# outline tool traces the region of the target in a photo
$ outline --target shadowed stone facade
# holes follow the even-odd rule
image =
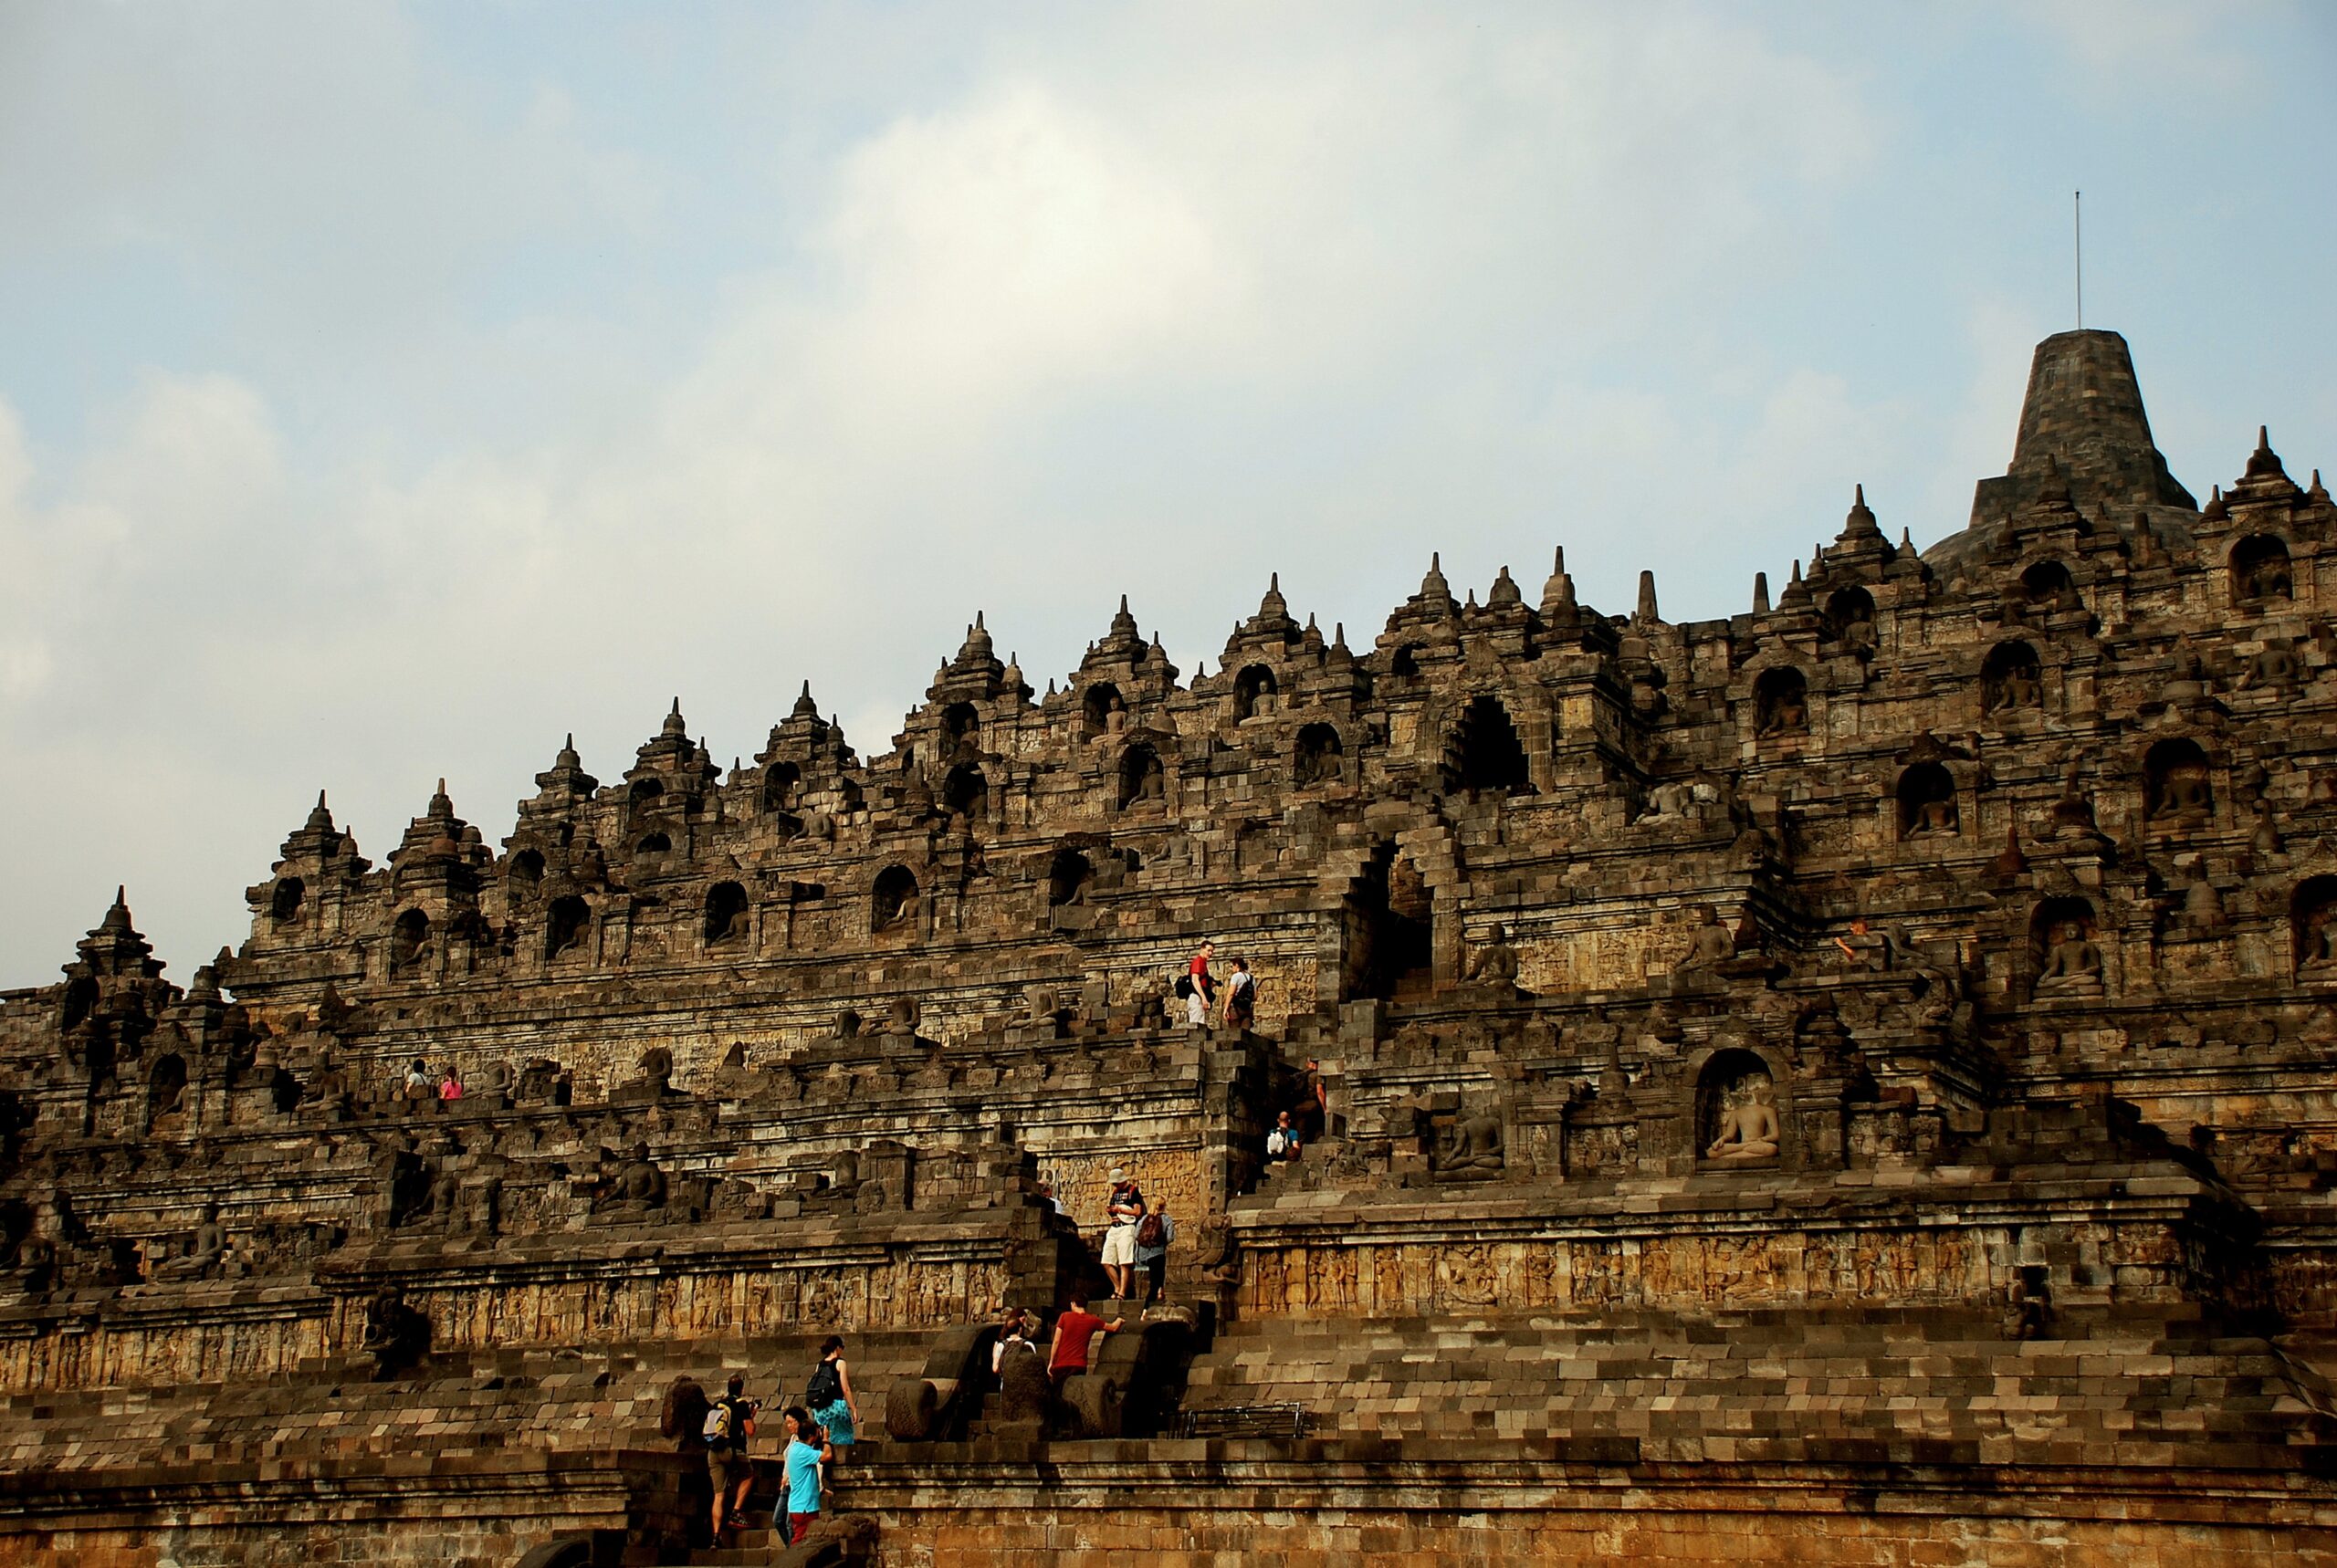
[[[319,804],[249,892],[251,938],[173,986],[118,900],[52,987],[0,994],[0,1558],[46,1563],[685,1562],[706,1510],[682,1376],[796,1394],[822,1334],[848,1334],[867,1442],[837,1477],[836,1502],[878,1527],[848,1545],[887,1563],[1177,1561],[1268,1546],[1291,1561],[2337,1563],[2337,1411],[2323,1376],[2337,1301],[2337,506],[2259,443],[2200,507],[2154,449],[2123,340],[2088,330],[2040,344],[2008,472],[1979,483],[1969,526],[1921,555],[1857,497],[1839,532],[1729,620],[1667,622],[1649,576],[1628,616],[1580,604],[1561,559],[1533,601],[1509,574],[1460,598],[1435,565],[1368,648],[1296,619],[1276,586],[1189,680],[1123,604],[1067,682],[1038,693],[978,619],[886,749],[862,757],[805,693],[753,759],[720,768],[676,709],[608,783],[563,746],[496,848],[440,789],[378,866]],[[981,1387],[1000,1306],[1053,1308],[1086,1280],[1115,1165],[1179,1218],[1168,1295],[1053,1412]],[[1168,987],[1205,936],[1261,978],[1254,1030],[1183,1028]],[[1267,1166],[1264,1132],[1319,1081],[1328,1114],[1300,1161]],[[459,1101],[404,1088],[414,1061],[463,1076]]]

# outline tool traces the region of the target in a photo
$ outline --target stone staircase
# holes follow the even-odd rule
[[[697,1548],[685,1557],[670,1559],[671,1563],[695,1568],[705,1568],[708,1565],[735,1565],[739,1568],[821,1568],[824,1564],[842,1564],[868,1561],[866,1546],[823,1530],[797,1546],[782,1545],[776,1531],[765,1525],[732,1532],[727,1546]]]
[[[2122,1465],[2206,1461],[2245,1469],[2287,1466],[2337,1439],[2337,1406],[2323,1378],[2267,1341],[2183,1317],[2058,1322],[2054,1338],[2012,1341],[1977,1314],[1740,1313],[1701,1322],[1652,1315],[1582,1320],[1524,1313],[1400,1319],[1255,1319],[1228,1327],[1189,1372],[1188,1410],[1297,1402],[1307,1407],[1311,1437],[1569,1442],[1645,1460]]]
[[[675,1448],[658,1427],[666,1391],[676,1375],[689,1375],[712,1395],[730,1370],[744,1371],[767,1409],[797,1394],[815,1357],[816,1335],[805,1334],[704,1345],[692,1355],[680,1347],[613,1344],[584,1351],[529,1350],[433,1354],[407,1375],[373,1382],[362,1364],[320,1361],[287,1378],[13,1395],[0,1400],[0,1470],[66,1472],[121,1463],[204,1464],[236,1458],[332,1459],[427,1451],[444,1460],[510,1450]],[[928,1347],[924,1334],[854,1335],[849,1354],[864,1417],[880,1427],[886,1390],[895,1377],[917,1372]]]

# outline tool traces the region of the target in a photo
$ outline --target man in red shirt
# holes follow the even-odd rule
[[[1195,1027],[1206,1026],[1215,990],[1214,980],[1210,972],[1210,960],[1213,953],[1213,941],[1204,940],[1189,962],[1189,992],[1186,998],[1189,1024]]]
[[[1086,1311],[1087,1298],[1084,1289],[1072,1291],[1069,1307],[1057,1319],[1048,1353],[1048,1371],[1051,1383],[1058,1394],[1069,1377],[1088,1370],[1090,1344],[1097,1332],[1108,1334],[1119,1332],[1125,1324],[1122,1318],[1106,1322]]]

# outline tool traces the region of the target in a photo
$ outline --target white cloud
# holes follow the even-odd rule
[[[2175,104],[2238,87],[2252,69],[2247,45],[2262,37],[2269,20],[2296,8],[2283,0],[2022,0],[2015,15],[2047,30],[2085,71],[2075,82],[2091,96],[2130,97],[2136,93],[2168,93]]]

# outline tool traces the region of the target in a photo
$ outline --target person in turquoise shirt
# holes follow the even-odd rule
[[[772,1523],[786,1545],[801,1544],[820,1511],[822,1467],[833,1453],[822,1430],[801,1406],[788,1408],[783,1417],[788,1441],[783,1456],[784,1491]]]

